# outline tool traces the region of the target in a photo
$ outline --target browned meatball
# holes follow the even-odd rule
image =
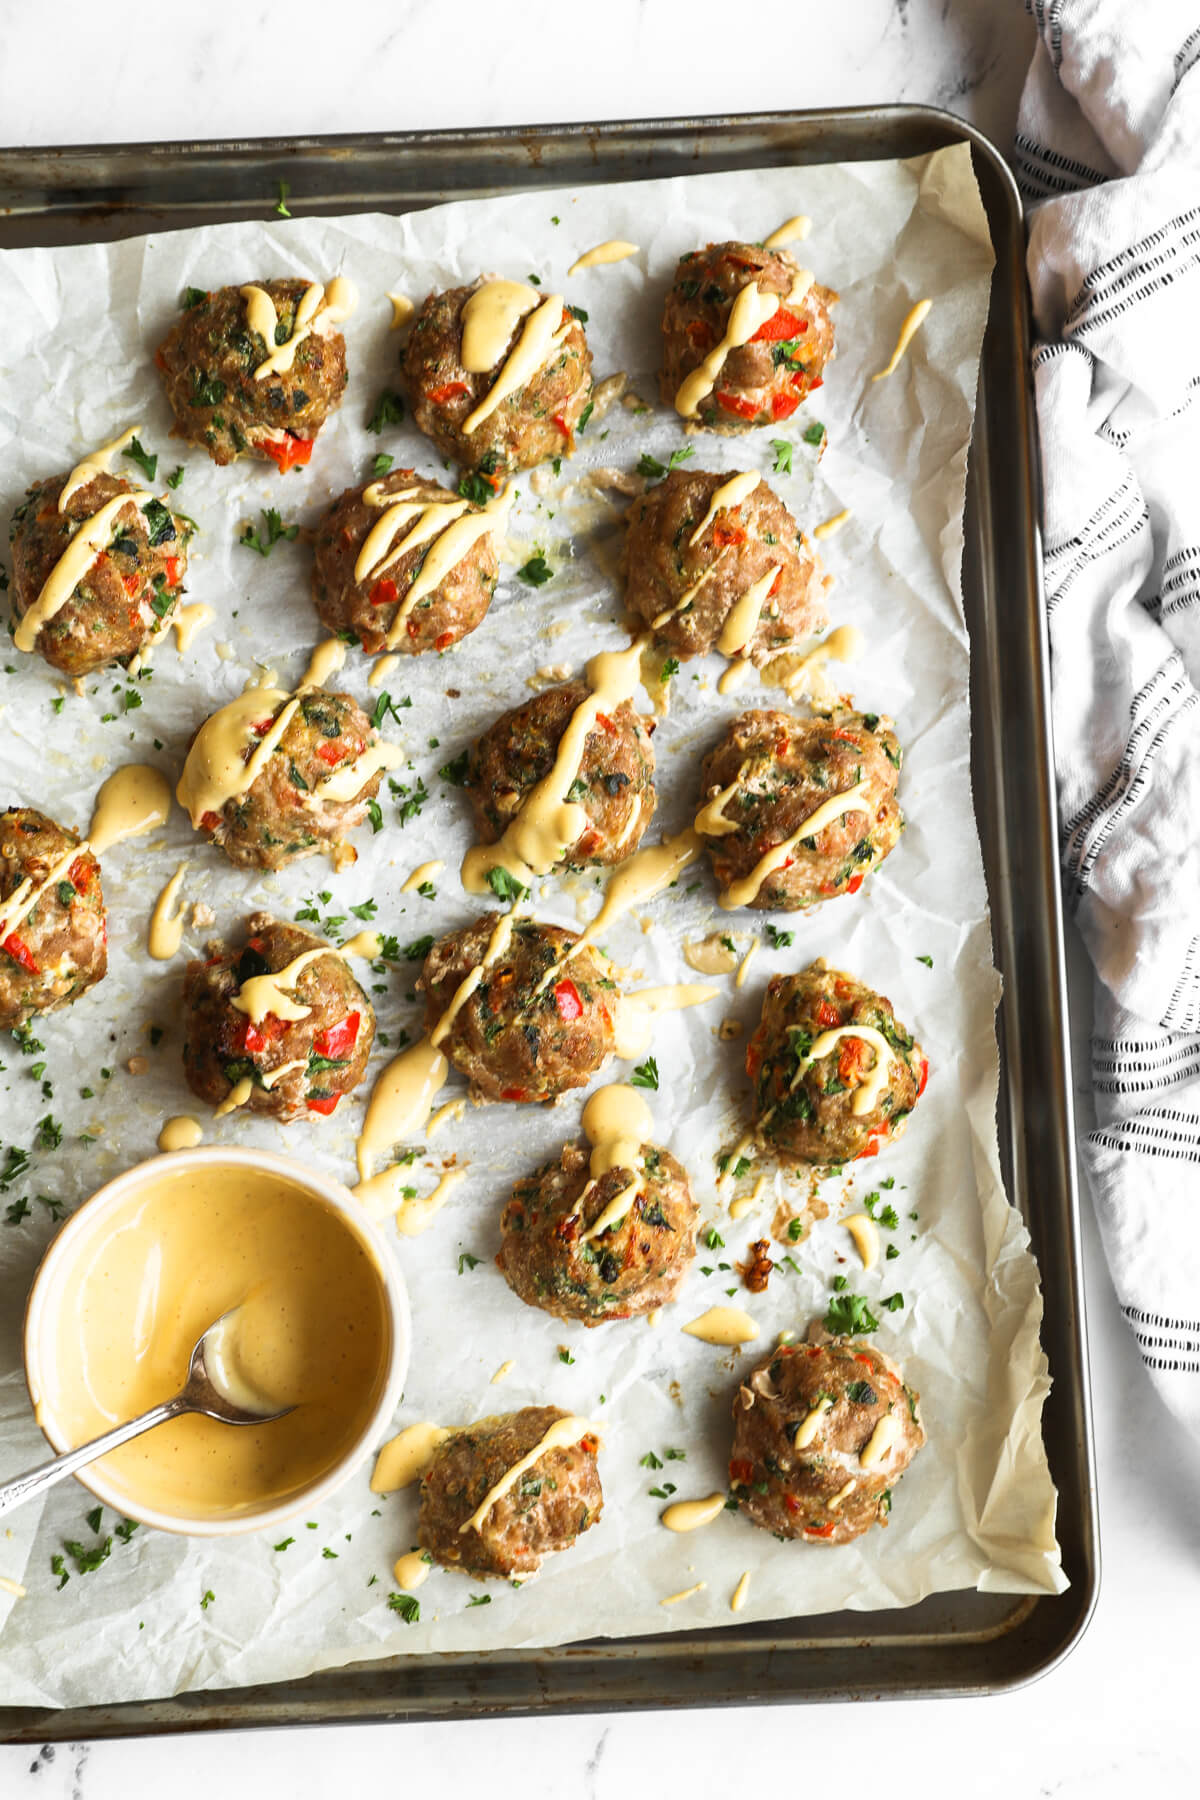
[[[764,1358],[738,1390],[733,1406],[734,1434],[729,1470],[732,1493],[745,1517],[779,1536],[820,1544],[841,1544],[858,1537],[874,1523],[887,1524],[894,1486],[926,1439],[917,1411],[918,1395],[907,1387],[897,1366],[871,1343],[849,1339],[828,1340],[821,1331],[822,1342],[782,1344]]]
[[[103,978],[107,968],[107,926],[99,863],[89,849],[80,848],[81,838],[34,809],[10,808],[0,814],[0,1029],[19,1027],[31,1017],[70,1003]],[[22,917],[16,895],[27,880],[36,902]]]
[[[189,962],[184,981],[185,1040],[182,1058],[189,1089],[213,1107],[225,1102],[243,1079],[251,1083],[243,1109],[288,1123],[312,1115],[328,1116],[363,1079],[376,1029],[372,1005],[342,956],[322,938],[259,913],[247,921],[247,939],[240,951],[218,941],[208,945],[209,959]],[[257,1023],[233,1004],[247,981],[286,969],[311,951],[324,952],[298,970],[280,990],[309,1011],[299,1020],[285,1020],[270,1011]]]
[[[573,450],[575,430],[582,428],[592,400],[591,358],[579,313],[564,303],[561,320],[566,333],[545,363],[524,384],[502,399],[494,411],[468,433],[465,422],[492,388],[508,356],[525,327],[526,318],[519,321],[500,360],[486,373],[469,372],[462,364],[463,306],[484,281],[427,296],[417,316],[402,359],[402,370],[416,425],[447,455],[484,479],[496,491],[508,474]],[[529,289],[530,311],[548,298]]]
[[[588,947],[567,957],[579,934],[522,917],[513,921],[508,946],[484,964],[502,914],[490,914],[436,942],[426,958],[420,984],[426,993],[426,1029],[431,1032],[449,1008],[461,984],[482,964],[482,977],[457,1012],[440,1048],[452,1065],[469,1078],[475,1098],[539,1103],[586,1084],[608,1059],[614,1048],[613,1007],[618,992],[600,957]],[[558,972],[542,987],[542,979],[557,967]]]
[[[350,694],[305,690],[270,759],[245,792],[228,799],[219,812],[207,811],[192,820],[237,866],[278,869],[306,855],[338,851],[349,832],[364,820],[383,776],[378,768],[368,775],[349,799],[323,797],[322,786],[380,741],[367,716]],[[261,739],[292,696],[264,688],[262,719],[255,724],[255,736],[245,747],[243,762],[248,762]],[[185,794],[194,760],[204,757],[204,734],[214,723],[210,718],[193,739],[179,788],[180,804],[188,805]]]
[[[182,592],[191,526],[153,497],[140,507],[132,501],[114,515],[108,542],[72,590],[68,600],[39,628],[33,646],[50,665],[75,678],[114,662],[128,663],[166,624]],[[19,622],[35,604],[47,580],[80,528],[119,495],[135,491],[123,477],[99,471],[71,494],[62,513],[57,504],[69,477],[64,473],[33,485],[15,514],[10,534],[13,558],[13,607]]]
[[[688,415],[705,427],[730,434],[787,420],[808,395],[822,385],[824,368],[834,355],[834,330],[830,309],[838,295],[813,283],[796,300],[788,299],[801,269],[789,252],[736,242],[711,245],[681,257],[665,303],[662,323],[664,354],[660,385],[664,403],[675,407],[682,383],[723,340],[734,301],[751,282],[763,293],[780,296],[780,306],[747,343],[730,350],[710,389]]]
[[[882,861],[897,844],[904,823],[896,795],[902,754],[890,720],[879,715],[847,713],[831,718],[797,719],[782,711],[765,709],[743,713],[703,763],[701,830],[725,904],[794,911],[841,894],[857,892],[868,870]],[[797,836],[805,824],[840,795],[857,795],[867,809],[843,812],[812,834]],[[754,874],[781,845],[788,848],[778,867],[766,869],[756,887]]]
[[[598,1439],[586,1430],[576,1444],[548,1449],[498,1498],[478,1527],[461,1530],[496,1485],[539,1445],[556,1421],[571,1416],[551,1405],[486,1417],[456,1432],[439,1446],[421,1481],[418,1544],[441,1565],[480,1577],[529,1576],[538,1570],[545,1555],[569,1548],[580,1534],[597,1522],[603,1506],[603,1494],[597,1464]]]
[[[243,455],[274,462],[282,473],[309,461],[316,437],[329,414],[339,406],[347,381],[345,342],[329,310],[317,310],[309,333],[297,345],[291,367],[256,379],[256,371],[293,335],[297,310],[310,285],[304,278],[279,278],[256,283],[272,300],[277,318],[272,344],[249,325],[247,298],[239,285],[211,291],[188,287],[182,299],[183,315],[167,334],[155,357],[175,420],[172,435],[206,447],[213,462],[223,466]]]
[[[773,977],[765,992],[761,1022],[746,1048],[746,1071],[754,1087],[754,1115],[759,1136],[780,1156],[820,1166],[834,1166],[877,1153],[902,1127],[925,1087],[929,1064],[921,1048],[894,1015],[890,1002],[853,978],[818,961],[796,975]],[[880,1050],[885,1051],[886,1073],[878,1090]],[[856,1026],[872,1036],[856,1035]]]
[[[312,593],[321,622],[333,633],[351,632],[370,656],[387,649],[413,655],[432,650],[444,651],[477,628],[488,611],[498,579],[498,561],[492,534],[478,538],[435,589],[419,599],[390,638],[407,597],[432,545],[427,537],[357,581],[354,568],[370,531],[381,518],[386,505],[404,501],[419,505],[454,502],[458,497],[436,483],[416,476],[412,469],[398,469],[372,483],[346,490],[328,511],[316,530]],[[395,541],[401,544],[410,524],[404,524]],[[373,505],[365,495],[379,496]]]
[[[601,714],[587,736],[577,772],[565,795],[583,808],[589,823],[553,866],[557,869],[621,863],[635,851],[655,810],[653,720],[641,718],[626,700],[610,714]],[[496,843],[530,796],[533,787],[553,770],[561,740],[577,710],[592,693],[582,678],[545,691],[501,716],[469,750],[465,783],[482,843]]]
[[[788,510],[762,478],[738,505],[721,505],[708,520],[713,495],[733,479],[728,473],[677,468],[630,507],[622,559],[627,606],[647,621],[657,642],[685,661],[719,646],[727,653],[741,652],[760,667],[795,641],[823,629],[827,622],[824,597],[827,580],[819,561]],[[739,601],[774,569],[780,572],[767,594],[748,642],[720,643],[726,630],[741,639],[744,620],[730,617]]]
[[[618,1167],[591,1181],[588,1150],[573,1144],[564,1146],[560,1159],[515,1186],[501,1217],[502,1245],[496,1261],[509,1284],[522,1300],[559,1318],[579,1321],[589,1327],[646,1314],[672,1300],[695,1257],[698,1214],[685,1170],[667,1150],[647,1143],[641,1146],[642,1171]],[[640,1172],[640,1188],[625,1215],[591,1240],[585,1235]]]

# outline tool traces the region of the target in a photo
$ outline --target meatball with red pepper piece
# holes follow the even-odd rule
[[[814,282],[787,251],[728,241],[688,253],[680,259],[663,310],[664,361],[660,379],[662,399],[697,425],[727,434],[780,423],[790,417],[808,396],[822,385],[825,368],[835,354],[831,309],[838,295]],[[694,383],[687,382],[718,349],[729,331],[736,301],[752,284],[761,295],[778,298],[778,306],[753,330],[747,341],[733,344],[717,368],[712,363]]]
[[[417,314],[402,358],[402,375],[416,425],[447,455],[471,472],[462,487],[473,499],[485,500],[502,486],[506,475],[573,451],[575,431],[583,429],[592,410],[592,360],[583,328],[583,315],[557,297],[524,285],[481,280],[472,285],[429,294]],[[498,296],[498,312],[511,322],[504,342],[487,368],[467,368],[464,359],[482,360],[464,345],[464,309],[479,296],[479,307]],[[541,358],[520,383],[508,390],[503,373],[518,343],[545,326]],[[490,411],[487,402],[500,383],[505,387]]]
[[[553,866],[557,869],[619,864],[635,852],[655,809],[653,719],[643,719],[626,700],[609,713],[600,713],[586,736],[576,773],[564,795],[587,814],[584,829]],[[478,836],[484,844],[498,843],[535,788],[553,770],[563,737],[576,713],[593,692],[585,680],[579,679],[548,689],[500,717],[469,750],[464,783],[474,812]]]
[[[576,1320],[588,1327],[644,1315],[672,1301],[695,1257],[698,1214],[685,1169],[666,1149],[647,1143],[640,1146],[640,1170],[617,1166],[592,1179],[588,1151],[576,1144],[565,1145],[557,1163],[549,1163],[515,1186],[501,1216],[502,1245],[496,1261],[510,1286],[521,1299],[563,1320]],[[638,1187],[627,1207],[598,1233],[596,1225],[636,1180]]]
[[[245,946],[237,950],[217,940],[208,945],[208,960],[190,962],[184,981],[185,1044],[182,1057],[188,1087],[212,1107],[226,1102],[242,1082],[249,1083],[243,1109],[288,1123],[312,1115],[329,1116],[363,1079],[376,1029],[372,1005],[341,954],[331,944],[309,932],[259,913],[248,920]],[[269,1010],[255,1019],[253,980],[290,970],[278,991],[305,1012],[300,1019],[286,1019]]]
[[[449,1062],[469,1079],[473,1096],[482,1101],[543,1102],[586,1084],[613,1054],[616,987],[602,958],[589,947],[570,955],[579,935],[566,929],[507,914],[490,914],[440,940],[428,951],[419,985],[426,995],[426,1027]],[[478,969],[479,977],[450,1018],[450,1009],[460,989]],[[443,1036],[436,1029],[448,1020]]]
[[[17,1029],[33,1017],[71,1003],[104,977],[107,967],[107,926],[99,862],[77,835],[32,808],[10,808],[0,814],[0,1029]]]
[[[329,414],[340,405],[347,382],[345,340],[338,326],[348,311],[337,292],[298,278],[285,278],[209,291],[189,287],[182,298],[182,314],[154,356],[175,421],[171,435],[205,447],[214,463],[224,466],[242,455],[275,463],[281,474],[309,462],[316,437]]]
[[[573,1417],[555,1406],[541,1406],[484,1418],[455,1432],[439,1445],[421,1481],[417,1543],[440,1565],[479,1577],[522,1578],[536,1573],[545,1556],[568,1548],[599,1519],[604,1502],[597,1462],[598,1437],[584,1427],[576,1442],[548,1447],[496,1498],[476,1525],[469,1522],[505,1477],[536,1450],[557,1421]]]
[[[445,525],[464,512],[479,513],[448,490],[405,469],[398,469],[373,482],[344,491],[316,527],[312,592],[318,616],[330,633],[352,633],[368,656],[389,649],[409,656],[448,649],[478,627],[489,609],[499,577],[494,534],[486,533],[477,539],[431,589],[410,597],[436,540],[422,525],[425,508],[446,506]],[[402,508],[395,537],[367,562],[363,558],[370,534],[392,507]],[[427,515],[437,529],[437,513]]]
[[[727,655],[743,655],[759,667],[828,623],[824,596],[829,583],[820,562],[788,510],[760,476],[677,468],[630,507],[621,561],[627,607],[647,621],[656,642],[684,661],[717,648]]]
[[[731,1490],[739,1509],[751,1522],[783,1538],[830,1545],[849,1543],[876,1523],[887,1526],[895,1485],[927,1439],[917,1411],[918,1395],[907,1386],[897,1365],[872,1344],[849,1338],[831,1339],[818,1328],[819,1341],[781,1345],[764,1358],[738,1389],[733,1405],[734,1435],[729,1467]]]
[[[754,1116],[758,1137],[782,1159],[794,1159],[817,1166],[833,1167],[876,1153],[900,1131],[927,1083],[928,1060],[909,1032],[896,1019],[890,1002],[852,977],[817,961],[796,975],[773,977],[765,992],[761,1022],[746,1048],[746,1070],[754,1089]]]
[[[842,713],[830,718],[797,719],[779,710],[750,710],[734,720],[722,742],[704,759],[701,781],[703,808],[696,820],[722,891],[722,906],[796,910],[860,888],[866,874],[894,849],[904,825],[896,794],[902,755],[890,720],[875,714]],[[807,833],[805,825],[823,813],[825,822]]]
[[[124,478],[97,469],[60,504],[70,478],[64,473],[33,485],[15,514],[11,531],[16,648],[36,651],[53,667],[75,679],[112,663],[128,664],[154,637],[165,630],[182,591],[192,526],[160,500],[134,489]],[[104,540],[55,610],[46,612],[30,643],[24,641],[36,620],[22,630],[22,622],[37,603],[60,560],[84,527],[123,493],[131,499],[111,515]]]

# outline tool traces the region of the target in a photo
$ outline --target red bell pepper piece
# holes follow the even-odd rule
[[[777,342],[790,339],[807,330],[807,321],[781,305],[753,335],[750,342]]]
[[[337,1024],[324,1030],[314,1039],[313,1049],[318,1056],[330,1059],[337,1059],[347,1056],[357,1041],[361,1020],[360,1011],[353,1011]]]
[[[438,635],[435,640],[434,646],[435,650],[441,652],[448,648],[456,641],[454,632],[451,630],[446,630]]]
[[[746,534],[742,528],[727,526],[717,522],[713,529],[713,540],[716,547],[723,548],[739,545],[745,542]]]
[[[823,997],[817,1007],[817,1020],[824,1028],[834,1028],[841,1024],[841,1020],[839,1012],[828,999]]]
[[[287,433],[282,441],[266,438],[257,446],[278,465],[281,474],[286,474],[292,467],[306,465],[310,460],[315,440],[303,438]]]
[[[398,589],[396,583],[389,578],[385,577],[376,582],[370,591],[369,600],[372,606],[390,605],[396,603],[398,599]]]
[[[285,1023],[276,1015],[269,1013],[259,1023],[247,1018],[243,1032],[241,1049],[251,1055],[258,1054],[283,1036],[286,1028]]]
[[[744,419],[753,419],[757,417],[759,409],[757,405],[746,400],[728,390],[717,392],[716,398],[717,404],[724,410]]]
[[[800,404],[800,395],[784,393],[777,393],[772,396],[771,407],[772,421],[778,422],[791,416],[797,409]]]
[[[557,1010],[561,1019],[565,1022],[571,1022],[581,1017],[584,1009],[580,995],[573,981],[565,977],[554,986],[554,996]]]
[[[469,391],[467,383],[458,380],[454,380],[443,384],[433,389],[426,390],[426,397],[433,405],[442,405],[453,398]]]
[[[325,1116],[331,1115],[339,1103],[342,1095],[335,1095],[327,1097],[309,1097],[306,1101],[306,1109]]]
[[[10,933],[3,942],[2,949],[22,967],[32,974],[40,973],[39,965],[26,944],[16,933]]]
[[[521,1102],[525,1101],[529,1098],[527,1090],[519,1087],[510,1087],[501,1091],[501,1098],[506,1101]]]
[[[319,759],[331,767],[335,766],[341,762],[348,747],[346,741],[341,739],[332,740],[324,737],[316,746],[316,753]]]
[[[835,1528],[834,1521],[824,1525],[805,1525],[804,1530],[805,1535],[823,1538],[831,1537]]]
[[[918,1098],[922,1095],[926,1087],[929,1073],[929,1060],[923,1057],[918,1078],[917,1095]]]
[[[168,585],[173,586],[178,585],[180,578],[180,559],[176,556],[169,556],[165,563],[165,569]]]
[[[864,879],[863,875],[860,873],[853,876],[847,885],[846,892],[850,894],[856,893],[861,887]]]
[[[603,713],[596,714],[596,721],[608,735],[617,735],[618,729],[611,717]]]
[[[730,1462],[729,1468],[731,1481],[740,1485],[749,1485],[753,1479],[753,1465],[749,1460],[735,1459]]]

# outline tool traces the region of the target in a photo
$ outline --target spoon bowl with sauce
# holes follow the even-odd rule
[[[74,1453],[69,1469],[105,1504],[147,1525],[191,1535],[216,1536],[271,1527],[332,1493],[361,1465],[385,1430],[402,1391],[411,1337],[407,1297],[398,1268],[361,1204],[336,1181],[286,1158],[257,1150],[205,1147],[166,1154],[126,1172],[87,1201],[54,1239],[34,1280],[25,1321],[25,1374],[38,1421],[56,1452],[76,1452],[122,1427],[118,1438],[95,1451],[98,1461]]]

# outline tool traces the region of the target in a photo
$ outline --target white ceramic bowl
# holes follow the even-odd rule
[[[27,1304],[24,1328],[25,1379],[42,1429],[56,1453],[72,1447],[47,1398],[50,1389],[43,1373],[55,1351],[56,1306],[70,1271],[98,1221],[117,1212],[141,1186],[171,1171],[240,1167],[278,1176],[324,1204],[360,1243],[378,1272],[390,1339],[383,1352],[384,1375],[377,1403],[356,1440],[317,1479],[281,1500],[229,1515],[188,1517],[137,1504],[132,1493],[105,1478],[102,1463],[82,1470],[76,1478],[104,1504],[146,1525],[178,1534],[213,1538],[273,1528],[332,1495],[365,1463],[397,1409],[407,1372],[411,1345],[411,1317],[406,1287],[395,1259],[363,1207],[341,1183],[290,1158],[255,1149],[210,1146],[164,1154],[135,1166],[95,1192],[64,1225],[50,1245],[36,1273]]]

